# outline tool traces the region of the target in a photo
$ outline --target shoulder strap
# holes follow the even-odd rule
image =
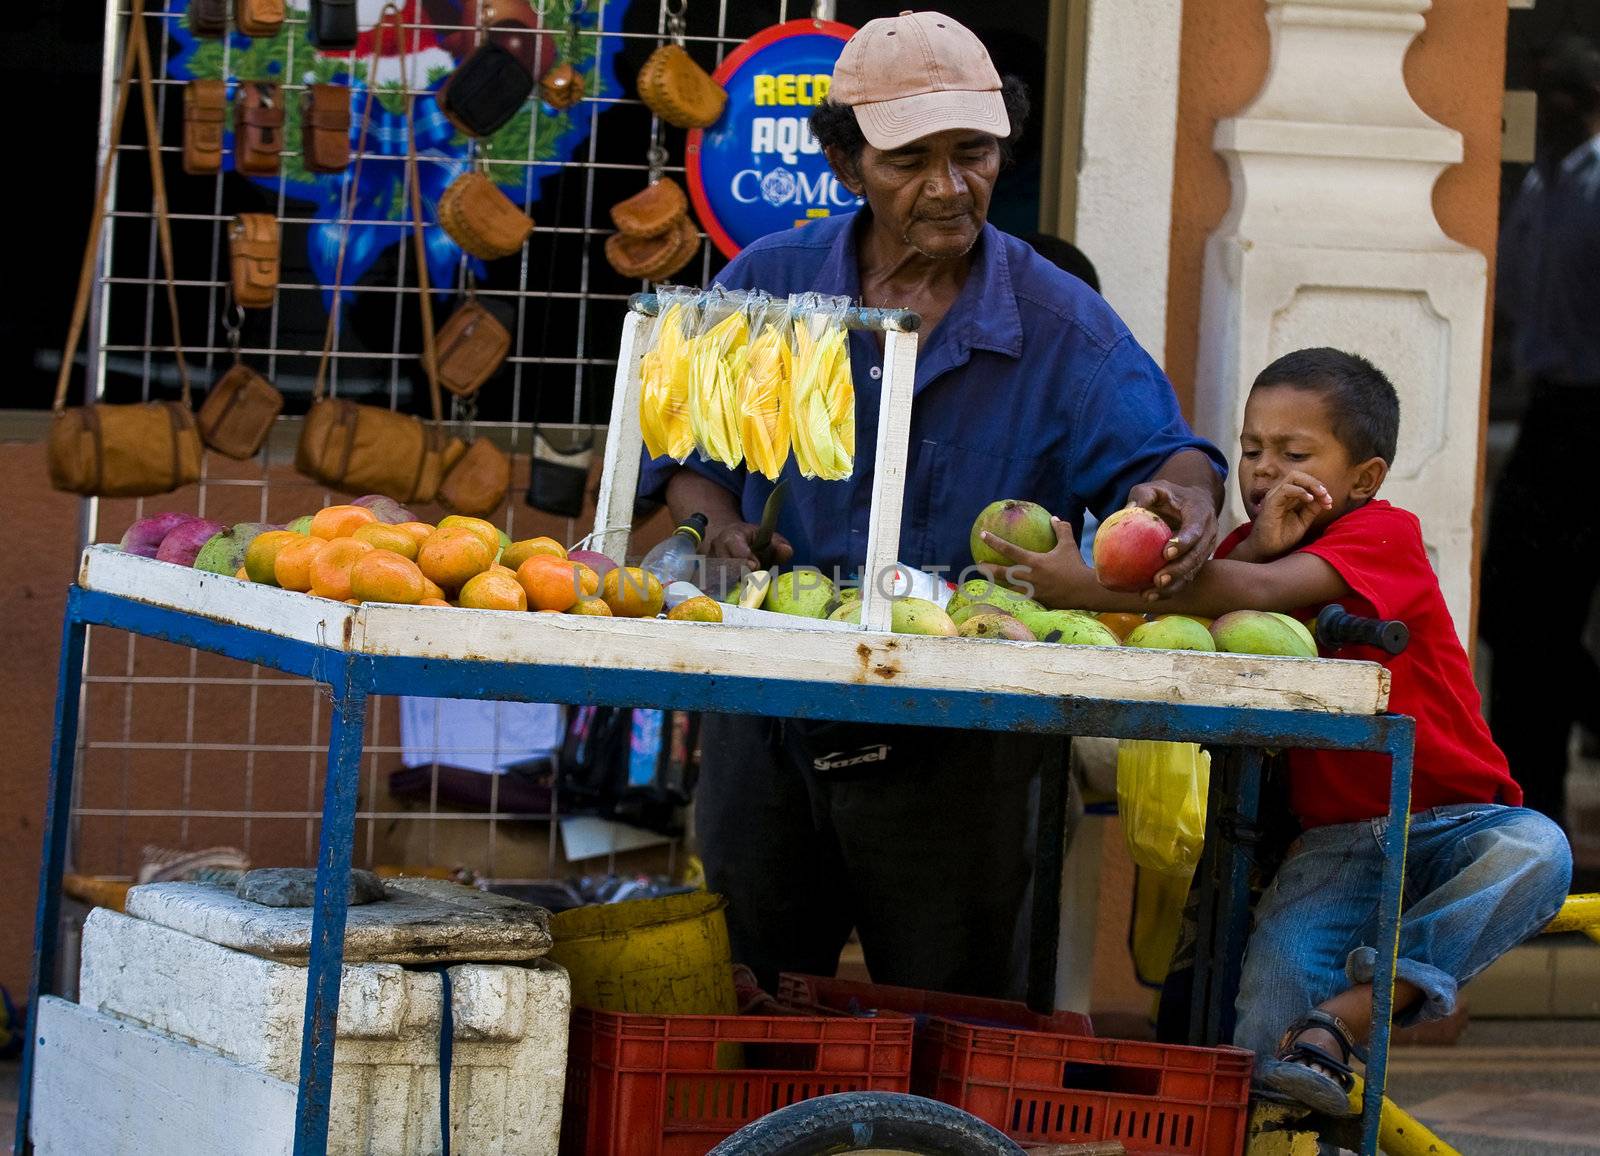
[[[104,223],[106,219],[117,144],[121,138],[136,62],[140,69],[145,107],[147,146],[151,165],[154,199],[168,281],[169,306],[172,311],[173,334],[186,406],[190,402],[188,377],[179,335],[164,182],[159,152],[160,138],[155,119],[148,51],[144,25],[144,0],[132,0],[130,18],[119,72],[107,154],[100,165],[97,192],[68,331],[58,375],[53,405],[55,412],[64,411],[72,370],[87,317]]]
[[[412,89],[411,59],[409,53],[405,55],[404,75],[407,142],[407,176],[410,189],[410,204],[413,227],[412,231],[420,297],[423,345],[423,365],[428,382],[433,423],[438,427],[443,419],[441,393],[437,375],[436,340],[422,209],[415,127],[415,95]]]
[[[170,223],[170,214],[162,159],[160,153],[161,135],[154,97],[155,79],[144,20],[140,18],[135,25],[134,42],[137,49],[143,112],[159,244],[166,278],[166,295],[171,319],[173,348],[180,378],[182,402],[185,408],[192,408],[190,382],[183,351],[176,288],[176,274]]]

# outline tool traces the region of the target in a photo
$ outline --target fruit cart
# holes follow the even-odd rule
[[[86,627],[102,626],[197,648],[327,685],[332,704],[294,1145],[296,1156],[324,1153],[364,719],[371,695],[399,694],[786,715],[809,718],[1203,742],[1217,755],[1208,821],[1214,864],[1203,884],[1202,934],[1194,995],[1195,1043],[1220,1043],[1232,1003],[1247,927],[1248,830],[1255,817],[1264,749],[1316,747],[1385,752],[1394,760],[1382,910],[1386,965],[1378,977],[1376,1023],[1388,1024],[1409,805],[1413,727],[1410,719],[1387,714],[1388,672],[1379,664],[890,634],[888,597],[878,582],[864,582],[861,626],[830,629],[524,614],[445,607],[343,604],[91,546],[70,591],[64,625],[36,931],[32,1006],[55,982],[60,888],[73,787]],[[916,316],[895,311],[855,310],[847,323],[887,335],[866,575],[890,572],[899,535],[916,346]],[[597,528],[602,552],[623,558],[638,468],[638,368],[656,302],[640,298],[624,324]],[[1066,759],[1064,749],[1043,776],[1030,998],[1047,1009],[1053,989]],[[1370,1048],[1361,1151],[1375,1154],[1389,1035],[1380,1025]],[[32,1038],[25,1056],[18,1119],[19,1142],[27,1137]]]

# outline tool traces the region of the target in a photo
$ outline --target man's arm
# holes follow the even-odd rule
[[[1181,590],[1192,581],[1215,548],[1220,535],[1217,520],[1224,492],[1222,480],[1211,458],[1198,449],[1184,449],[1169,457],[1148,481],[1130,490],[1130,501],[1151,510],[1179,527],[1166,548],[1167,565],[1155,577],[1155,588],[1164,594]]]
[[[681,521],[696,512],[705,515],[708,523],[704,541],[707,556],[735,560],[745,569],[758,569],[764,564],[755,556],[750,543],[757,530],[756,526],[744,521],[739,504],[732,492],[715,481],[691,469],[679,469],[668,480],[665,491],[668,508],[675,521]],[[771,548],[772,564],[780,564],[789,560],[793,553],[791,545],[779,535],[774,534]]]

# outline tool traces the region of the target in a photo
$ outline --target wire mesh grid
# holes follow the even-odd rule
[[[71,864],[81,874],[136,877],[146,845],[185,850],[229,844],[259,865],[315,862],[330,711],[324,687],[133,635],[95,629],[88,651]],[[759,26],[789,18],[789,0],[664,0],[633,0],[624,19],[612,19],[630,0],[588,0],[599,19],[580,36],[621,43],[616,61],[623,92],[606,89],[577,106],[588,128],[571,157],[537,156],[538,118],[549,113],[534,98],[525,155],[471,156],[491,166],[519,166],[531,201],[537,176],[550,177],[531,210],[541,223],[519,254],[494,265],[476,291],[514,311],[513,350],[500,374],[485,387],[475,426],[509,448],[519,480],[526,477],[538,422],[580,437],[604,420],[622,311],[637,282],[623,282],[596,251],[611,230],[606,206],[642,186],[651,166],[646,153],[664,129],[627,90],[637,62],[668,35],[670,8],[686,17],[689,49],[709,68]],[[170,193],[184,344],[198,385],[214,380],[234,354],[222,336],[228,305],[226,226],[236,211],[271,211],[283,230],[284,274],[273,306],[247,317],[238,353],[284,390],[290,414],[303,409],[321,344],[325,287],[293,258],[301,231],[317,219],[280,178],[267,190],[225,171],[209,178],[182,175],[172,158],[181,152],[182,81],[158,63],[155,95]],[[98,155],[116,150],[116,171],[92,306],[87,393],[116,402],[172,395],[178,384],[165,312],[156,295],[166,291],[139,128],[132,124],[119,142],[109,140],[112,86],[129,8],[108,0]],[[356,845],[357,862],[372,865],[468,867],[501,880],[566,874],[556,827],[562,804],[553,790],[547,807],[520,811],[503,805],[505,775],[487,776],[487,805],[455,809],[440,799],[441,762],[431,761],[426,797],[401,803],[389,795],[386,775],[403,757],[396,701],[374,698],[369,707]],[[399,244],[346,297],[331,356],[333,391],[404,410],[418,404],[416,292],[408,245]],[[223,522],[282,522],[340,499],[293,472],[290,439],[274,436],[258,459],[240,464],[208,453],[199,485],[160,499],[86,501],[85,540],[114,540],[139,517],[174,509]],[[495,518],[512,539],[545,533],[571,543],[587,529],[586,517],[557,519],[513,500]],[[452,739],[435,713],[432,751],[474,752],[498,761],[511,753],[497,712],[490,741],[479,748]],[[154,58],[171,62],[182,0],[145,16]],[[470,24],[429,23],[413,0],[403,7],[411,45],[448,33],[477,32]],[[284,79],[307,53],[303,9],[291,3],[284,29]],[[711,279],[721,260],[704,243],[698,262],[679,275]],[[672,869],[677,846],[670,846],[629,863]],[[365,223],[342,194],[334,216],[341,227]],[[239,40],[222,40],[222,75],[232,78]],[[582,868],[620,867],[616,851]],[[283,84],[291,108],[301,84]]]

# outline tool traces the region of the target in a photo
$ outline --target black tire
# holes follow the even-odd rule
[[[1023,1152],[1019,1146],[983,1121],[951,1106],[918,1096],[895,1093],[852,1092],[818,1097],[783,1108],[750,1124],[720,1143],[709,1156],[814,1156],[870,1150],[902,1151],[927,1156],[1010,1156]]]

